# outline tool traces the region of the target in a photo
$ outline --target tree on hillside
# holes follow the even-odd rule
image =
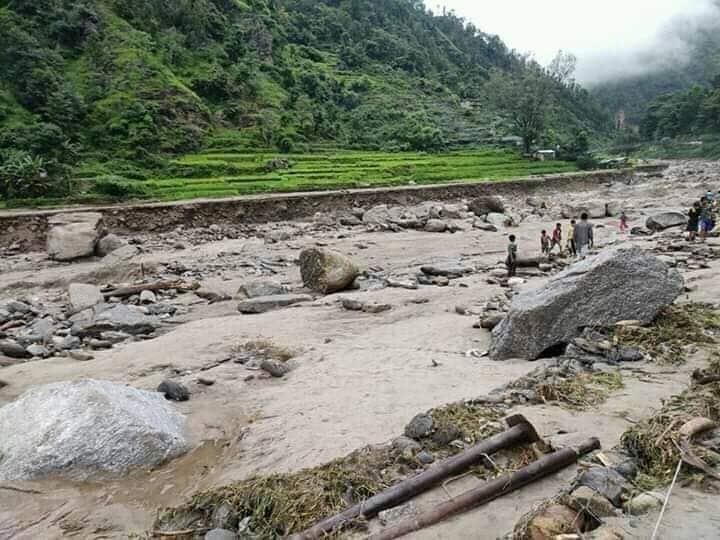
[[[513,76],[504,72],[495,71],[486,87],[489,96],[503,110],[507,111],[507,115],[512,122],[515,135],[522,137],[525,153],[530,153],[534,144],[538,142],[545,130],[548,111],[550,103],[550,88],[547,80],[539,71],[527,68],[521,76]]]
[[[572,78],[576,70],[577,64],[577,58],[574,54],[560,50],[547,68],[549,74],[553,79],[562,84],[570,84],[574,82]]]

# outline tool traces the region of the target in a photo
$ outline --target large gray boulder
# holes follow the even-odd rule
[[[350,287],[360,272],[354,262],[344,255],[334,251],[320,248],[310,248],[302,251],[299,258],[301,274],[304,285],[311,290],[325,294],[341,291]]]
[[[473,199],[469,204],[469,210],[477,216],[481,217],[491,213],[503,214],[505,211],[505,207],[503,202],[499,197],[491,196],[484,196]]]
[[[589,218],[599,219],[607,216],[607,205],[603,202],[588,202],[575,205],[568,205],[570,204],[563,205],[561,213],[562,217],[568,219],[579,219],[583,213],[588,214]]]
[[[108,382],[92,380],[53,383],[34,388],[26,392],[15,401],[0,409],[0,481],[12,481],[36,478],[48,475],[62,475],[83,480],[96,473],[123,474],[135,467],[154,466],[189,451],[189,443],[185,430],[185,419],[168,404],[162,395]]]
[[[95,212],[82,212],[78,213],[67,213],[54,215],[48,218],[47,249],[48,256],[52,259],[60,261],[68,261],[93,255],[100,233],[101,228],[102,214]]]
[[[646,227],[651,230],[656,231],[664,230],[669,228],[683,226],[687,224],[689,217],[682,213],[675,211],[668,211],[655,214],[649,217],[646,222]]]
[[[650,323],[663,308],[671,304],[684,290],[684,281],[679,273],[651,254],[635,247],[622,247],[605,251],[596,256],[577,263],[558,275],[542,287],[522,293],[514,298],[508,315],[493,331],[493,341],[490,351],[491,357],[497,360],[516,358],[535,360],[553,346],[568,343],[580,334],[583,327],[609,326],[622,320],[637,320]]]

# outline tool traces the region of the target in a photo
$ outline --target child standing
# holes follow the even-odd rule
[[[552,235],[552,239],[549,251],[550,252],[557,246],[559,249],[561,256],[563,252],[562,239],[562,224],[558,223],[553,231]]]
[[[550,238],[547,234],[546,230],[541,231],[541,251],[543,255],[549,255],[550,251],[551,251],[550,242]]]
[[[700,202],[695,202],[693,206],[689,211],[688,216],[688,222],[686,230],[688,234],[688,241],[695,241],[698,231],[699,227],[700,215]]]
[[[623,233],[627,233],[628,229],[629,229],[628,224],[628,218],[626,213],[624,210],[621,212],[620,219],[620,232]]]
[[[506,261],[506,265],[508,270],[508,277],[513,277],[516,275],[517,263],[517,248],[516,239],[515,235],[509,235],[509,242],[507,250],[508,253]]]

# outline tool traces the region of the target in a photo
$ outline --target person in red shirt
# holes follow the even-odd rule
[[[563,252],[562,237],[562,224],[558,223],[552,233],[552,236],[550,248],[551,253],[555,246],[559,247],[560,252],[561,256]]]

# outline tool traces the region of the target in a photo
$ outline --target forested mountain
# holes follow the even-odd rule
[[[624,111],[629,124],[637,126],[648,123],[643,130],[650,135],[660,123],[660,134],[670,136],[680,134],[677,123],[692,124],[699,130],[704,123],[711,127],[712,119],[694,119],[691,123],[687,118],[694,107],[700,115],[700,88],[689,91],[694,86],[710,88],[720,75],[720,1],[716,0],[708,12],[700,19],[680,19],[667,29],[652,49],[638,53],[631,63],[638,66],[639,74],[605,82],[591,88],[592,94],[611,111]],[[685,96],[688,102],[684,111],[677,110],[677,122],[670,119],[666,122],[646,118],[648,111],[653,108],[655,117],[662,108],[669,113],[667,104],[685,102]],[[675,97],[668,96],[679,91]]]
[[[486,34],[452,14],[433,15],[417,0],[0,0],[0,166],[42,168],[57,177],[78,159],[115,160],[120,174],[131,175],[137,165],[148,169],[161,163],[164,155],[196,150],[212,135],[214,146],[300,150],[310,143],[327,142],[339,147],[435,149],[450,145],[477,144],[515,133],[507,105],[498,94],[498,80],[522,85],[531,76],[545,84],[550,106],[543,143],[560,142],[575,132],[604,130],[610,119],[586,91],[509,50],[498,37]]]

